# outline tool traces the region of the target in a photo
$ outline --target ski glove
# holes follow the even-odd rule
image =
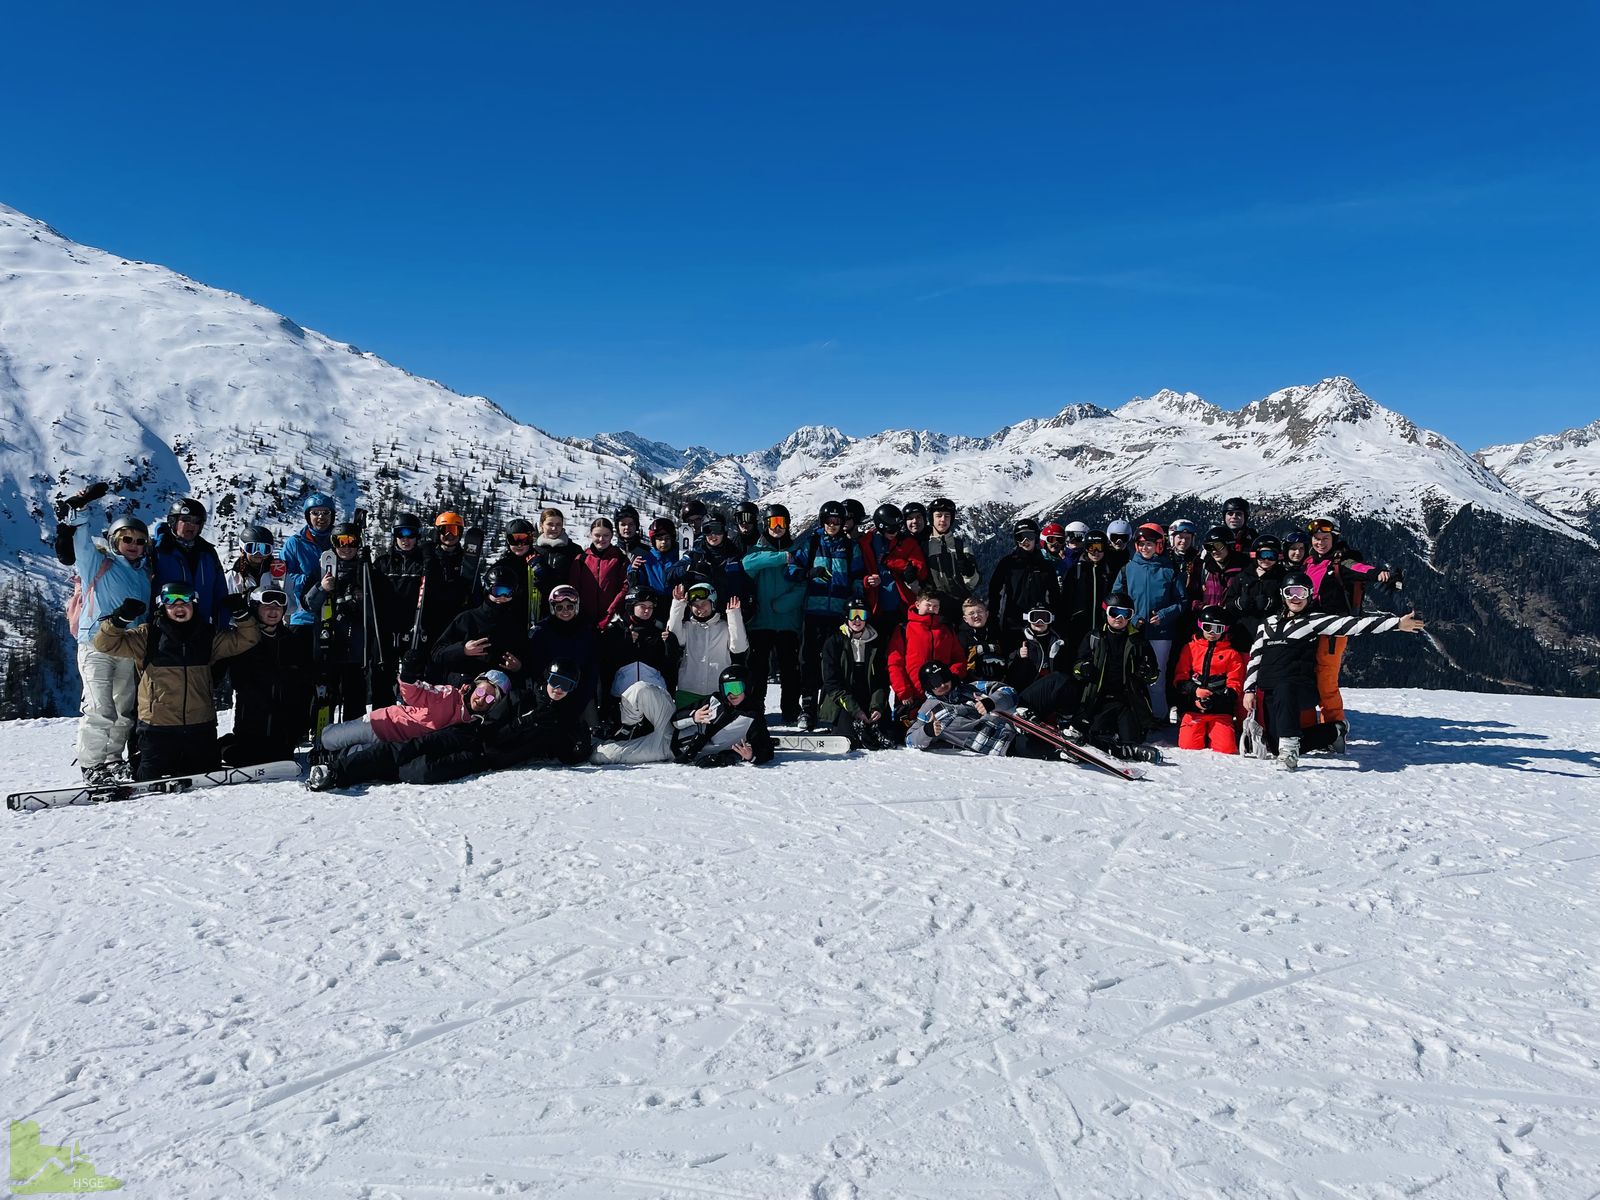
[[[119,607],[110,614],[107,619],[118,628],[126,629],[132,622],[142,616],[146,611],[146,603],[135,598],[128,598],[123,601]]]
[[[110,489],[109,484],[103,481],[97,481],[71,496],[66,498],[65,503],[72,509],[79,510],[106,495]]]
[[[429,657],[425,652],[414,651],[408,653],[403,657],[398,675],[399,679],[406,682],[419,682],[427,668]]]
[[[230,616],[237,621],[250,614],[250,603],[247,595],[240,593],[230,593],[225,601],[225,607]]]

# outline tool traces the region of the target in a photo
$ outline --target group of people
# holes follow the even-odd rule
[[[1365,588],[1400,583],[1397,572],[1360,560],[1329,517],[1279,536],[1257,536],[1246,500],[1233,498],[1203,535],[1195,522],[1089,525],[1020,518],[986,582],[951,499],[866,508],[853,498],[827,502],[802,531],[782,504],[745,502],[728,514],[695,500],[645,526],[631,505],[591,520],[587,546],[574,543],[558,508],[509,522],[491,553],[455,512],[398,515],[376,545],[359,510],[342,521],[332,495],[313,492],[303,503],[303,525],[280,545],[266,526],[248,527],[228,567],[203,535],[208,513],[196,499],[177,500],[154,531],[134,515],[117,516],[101,533],[83,513],[109,489],[97,483],[57,502],[57,553],[78,575],[69,613],[84,688],[77,760],[89,785],[288,759],[309,741],[314,789],[377,781],[435,782],[527,762],[763,764],[775,753],[768,708],[786,725],[845,736],[856,749],[903,747],[1056,758],[1058,747],[1023,727],[1059,729],[1123,759],[1157,759],[1152,733],[1176,723],[1179,748],[1237,753],[1241,728],[1256,728],[1289,770],[1310,750],[1343,751],[1346,726],[1338,675],[1348,637],[1423,627],[1415,616],[1361,615]],[[221,690],[233,696],[233,731],[218,738],[216,706]]]

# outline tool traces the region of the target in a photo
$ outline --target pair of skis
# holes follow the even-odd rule
[[[1063,752],[1074,760],[1100,769],[1125,780],[1139,780],[1146,777],[1143,770],[1121,762],[1095,747],[1083,745],[1067,738],[1059,730],[1014,713],[996,710],[995,714],[1020,730]]]
[[[126,800],[145,795],[173,794],[237,784],[298,779],[300,769],[294,761],[283,761],[246,767],[226,767],[210,772],[154,780],[18,792],[6,796],[6,808],[12,811],[31,812],[51,808],[91,805]]]

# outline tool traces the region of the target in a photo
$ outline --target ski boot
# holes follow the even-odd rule
[[[1282,738],[1280,741],[1278,758],[1280,765],[1283,770],[1292,772],[1298,769],[1301,748],[1299,738]]]
[[[1344,720],[1334,722],[1335,736],[1329,747],[1329,752],[1336,755],[1343,755],[1347,753],[1347,736],[1348,726]]]
[[[304,784],[307,790],[318,792],[330,790],[334,785],[331,767],[325,763],[316,763],[310,767]]]
[[[1152,763],[1160,763],[1163,759],[1157,747],[1147,744],[1130,745],[1119,743],[1114,743],[1106,749],[1113,757],[1125,761]]]

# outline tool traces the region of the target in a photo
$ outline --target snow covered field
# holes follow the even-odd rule
[[[521,1194],[572,1197],[1591,1197],[1600,1194],[1600,916],[1600,702],[1369,690],[1351,694],[1356,732],[1349,760],[1311,759],[1296,778],[1254,762],[1186,754],[1132,785],[1073,766],[896,754],[709,773],[674,767],[510,773],[432,789],[381,787],[342,797],[276,784],[4,818],[0,1064],[5,1118],[38,1120],[46,1143],[72,1142],[131,1197],[420,1197]],[[2,789],[71,777],[72,722],[0,724]]]

